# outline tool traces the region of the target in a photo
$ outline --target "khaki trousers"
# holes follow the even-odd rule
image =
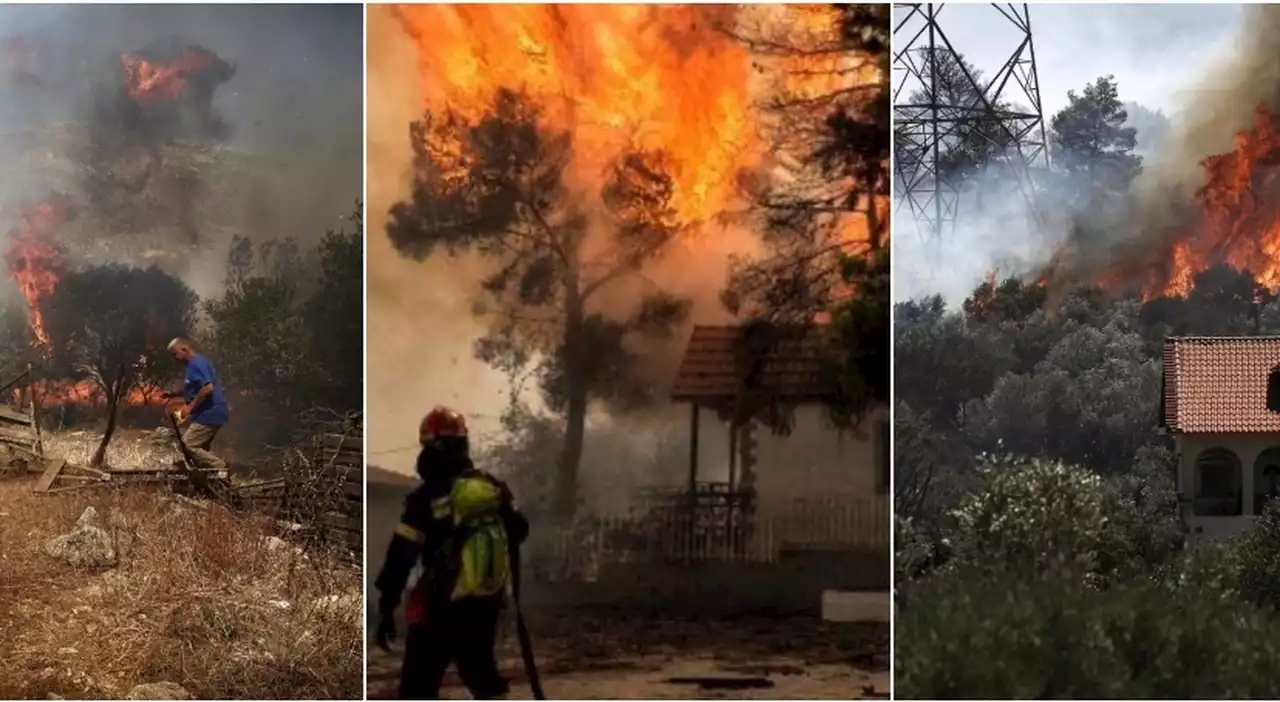
[[[209,451],[211,444],[221,427],[204,425],[192,421],[183,434],[183,440],[196,463],[196,467],[208,471],[221,471],[226,469],[226,463]]]

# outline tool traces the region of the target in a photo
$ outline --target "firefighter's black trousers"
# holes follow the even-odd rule
[[[459,676],[473,698],[479,700],[501,698],[508,690],[508,684],[498,671],[495,648],[498,623],[503,604],[499,597],[464,599],[427,608],[426,621],[409,627],[400,684],[400,699],[426,700],[439,698],[444,675],[451,660],[456,664]]]

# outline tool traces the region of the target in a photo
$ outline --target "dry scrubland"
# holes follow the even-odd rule
[[[34,476],[0,477],[0,698],[121,698],[125,695],[237,699],[354,699],[362,697],[362,598],[360,569],[335,553],[304,552],[282,538],[282,525],[262,516],[235,513],[220,506],[179,497],[159,488],[129,487],[87,489],[53,495],[33,494]],[[96,523],[110,536],[111,565],[75,567],[44,552],[47,541],[68,533],[90,506],[97,514]],[[54,438],[48,453],[76,458],[93,448],[94,435]],[[154,460],[144,438],[125,436],[108,460]],[[182,687],[157,687],[162,682]]]

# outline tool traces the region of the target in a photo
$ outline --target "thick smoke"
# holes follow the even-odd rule
[[[101,220],[118,233],[145,231],[171,223],[190,246],[200,246],[198,201],[206,187],[199,169],[178,159],[166,157],[165,149],[180,142],[203,145],[223,143],[231,134],[231,127],[214,105],[215,92],[233,78],[236,68],[213,52],[195,45],[182,46],[176,39],[163,49],[120,55],[115,66],[106,64],[94,93],[86,121],[88,134],[82,148],[73,150],[71,156],[84,165],[83,193]]]
[[[0,218],[17,223],[23,209],[59,190],[75,197],[84,216],[64,234],[100,260],[161,262],[206,297],[221,291],[227,247],[235,234],[260,239],[295,236],[305,248],[329,229],[339,228],[362,191],[363,133],[362,7],[358,6],[229,6],[5,6],[0,12],[0,156],[22,178],[10,178],[0,189]],[[190,62],[183,91],[169,98],[143,91],[144,100],[131,99],[125,88],[129,57],[157,64]]]
[[[388,209],[409,194],[411,158],[408,124],[421,116],[423,101],[421,81],[416,71],[416,49],[386,7],[371,7],[368,14],[368,160],[367,315],[368,416],[370,461],[404,472],[411,471],[414,439],[421,416],[432,404],[449,404],[469,414],[473,431],[481,433],[497,430],[496,417],[507,404],[505,377],[471,356],[471,340],[481,335],[486,327],[470,313],[471,294],[486,271],[480,261],[454,261],[435,258],[420,264],[397,254],[385,233]]]
[[[1062,184],[1040,179],[1044,192],[1038,201],[1043,222],[1030,222],[1022,194],[1008,188],[978,204],[972,196],[962,200],[958,231],[943,242],[924,241],[915,231],[910,212],[905,208],[895,211],[895,297],[900,300],[939,292],[952,304],[962,299],[994,268],[999,276],[1022,275],[1035,280],[1045,276],[1055,292],[1098,280],[1104,276],[1123,285],[1125,275],[1140,280],[1154,254],[1167,251],[1169,237],[1181,233],[1198,216],[1193,193],[1205,183],[1201,161],[1206,157],[1232,150],[1236,133],[1251,126],[1256,107],[1280,108],[1280,7],[1263,5],[1248,7],[1233,54],[1207,66],[1186,66],[1187,82],[1185,99],[1168,113],[1172,124],[1156,147],[1143,151],[1143,172],[1132,185],[1130,197],[1106,217],[1070,209],[1055,189]],[[1120,81],[1120,98],[1126,99],[1126,83]],[[1152,56],[1151,61],[1165,60],[1165,56]],[[988,184],[979,180],[975,189]]]
[[[1237,52],[1205,71],[1195,83],[1188,99],[1176,112],[1175,127],[1159,151],[1159,156],[1151,161],[1140,182],[1147,187],[1177,185],[1182,189],[1193,189],[1200,185],[1202,173],[1198,163],[1206,156],[1231,150],[1235,133],[1251,125],[1254,111],[1260,105],[1273,110],[1280,108],[1280,5],[1255,5],[1247,9]]]
[[[1204,184],[1205,172],[1200,163],[1207,157],[1233,150],[1235,134],[1252,126],[1254,113],[1260,106],[1273,111],[1280,108],[1280,6],[1251,6],[1243,23],[1237,51],[1201,73],[1191,86],[1190,97],[1174,112],[1173,127],[1158,147],[1144,159],[1144,171],[1134,183],[1124,216],[1104,228],[1077,214],[1069,240],[1050,267],[1050,283],[1061,289],[1094,281],[1105,275],[1120,284],[1142,282],[1151,263],[1168,262],[1172,237],[1182,236],[1199,222],[1199,210],[1194,201],[1195,192]]]

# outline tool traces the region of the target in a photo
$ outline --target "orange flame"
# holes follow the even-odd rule
[[[577,178],[596,183],[605,164],[629,148],[664,149],[674,155],[675,205],[682,220],[701,220],[715,214],[733,197],[732,173],[759,158],[760,144],[747,116],[749,104],[749,60],[743,47],[716,31],[713,22],[733,15],[732,8],[601,5],[412,5],[393,8],[404,29],[417,41],[420,69],[427,88],[429,109],[449,107],[472,120],[485,112],[499,87],[524,90],[542,109],[546,126],[570,132],[574,139],[574,170]]]
[[[761,104],[784,93],[788,99],[804,99],[850,82],[848,72],[822,71],[849,59],[832,52],[767,59],[751,55],[743,42],[731,35],[749,18],[771,23],[790,35],[838,31],[830,8],[814,6],[739,7],[708,5],[395,5],[392,12],[415,43],[428,109],[437,114],[448,107],[469,121],[485,113],[499,87],[523,91],[541,109],[543,124],[573,137],[573,159],[565,181],[589,191],[599,185],[606,165],[628,150],[663,151],[673,183],[673,209],[681,222],[705,222],[741,205],[738,175],[775,166],[778,154],[770,152]],[[777,70],[764,71],[763,62],[784,64]],[[814,108],[825,116],[830,106]]]
[[[1204,185],[1194,195],[1199,214],[1192,223],[1175,229],[1145,262],[1121,261],[1097,281],[1105,287],[1123,281],[1133,281],[1135,263],[1145,271],[1138,275],[1144,299],[1162,296],[1184,296],[1190,292],[1195,274],[1214,265],[1223,263],[1251,273],[1260,283],[1273,291],[1280,289],[1280,169],[1280,136],[1274,115],[1263,106],[1255,110],[1253,127],[1237,133],[1233,151],[1204,158],[1200,163],[1205,175]]]
[[[105,399],[96,383],[87,379],[77,381],[45,379],[33,382],[30,386],[42,407],[65,405],[105,406]],[[167,402],[162,396],[160,388],[148,385],[131,389],[120,401],[123,406],[162,405]]]
[[[186,85],[186,79],[189,74],[203,69],[212,64],[216,57],[207,51],[194,48],[187,48],[180,57],[167,62],[153,62],[136,54],[124,54],[119,57],[124,76],[125,88],[131,99],[141,104],[145,104],[176,98]]]
[[[63,258],[63,248],[59,240],[60,228],[71,218],[72,206],[70,198],[58,195],[23,212],[23,226],[12,232],[4,258],[7,267],[27,303],[29,324],[36,346],[48,351],[50,343],[40,308],[40,301],[55,290],[66,269]],[[63,404],[96,405],[104,403],[93,380],[44,379],[32,382],[30,386],[45,407]],[[122,401],[128,405],[156,404],[162,402],[159,389],[150,385],[132,389]]]
[[[10,234],[9,245],[4,257],[6,265],[28,305],[30,324],[34,338],[39,344],[47,346],[49,342],[39,305],[40,300],[53,291],[65,269],[62,260],[62,249],[58,239],[59,230],[70,218],[70,200],[62,195],[28,209],[23,215],[24,226]]]

